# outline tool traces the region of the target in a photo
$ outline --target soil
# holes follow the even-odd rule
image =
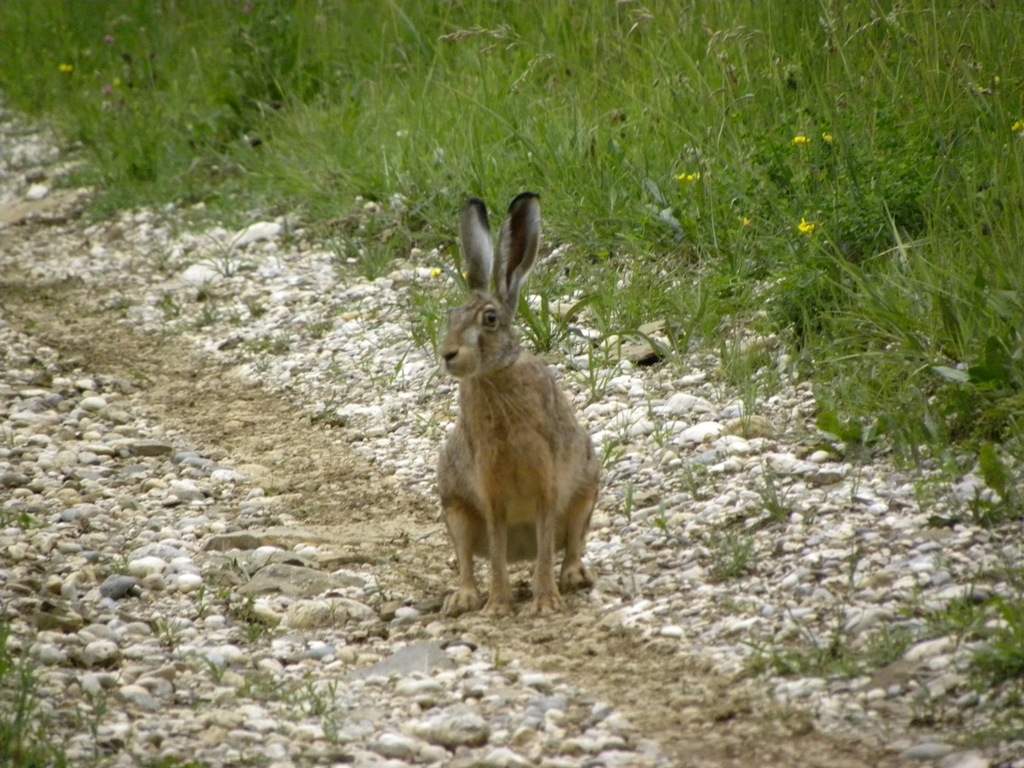
[[[253,385],[173,336],[145,336],[118,320],[112,306],[124,287],[69,281],[51,284],[10,272],[0,275],[0,313],[19,330],[56,349],[67,362],[95,374],[118,377],[132,383],[134,407],[211,458],[230,456],[239,464],[258,464],[268,468],[276,491],[287,495],[289,509],[376,571],[394,594],[410,598],[429,611],[454,580],[450,548],[434,502],[402,487],[347,446],[329,424],[317,422],[278,395]],[[618,708],[683,767],[819,766],[825,768],[893,766],[903,764],[885,750],[818,731],[810,713],[778,707],[755,680],[723,680],[701,661],[699,648],[680,653],[677,641],[641,638],[638,634],[602,626],[600,614],[581,599],[572,599],[557,617],[493,619],[471,616],[451,620],[452,632],[469,631],[489,645],[502,661],[521,659],[526,667],[556,674]],[[47,226],[24,221],[7,228],[4,238],[32,240],[32,248],[46,247]],[[408,561],[433,563],[424,573]]]

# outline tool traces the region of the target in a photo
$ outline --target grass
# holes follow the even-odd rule
[[[909,460],[994,442],[1018,463],[1023,455],[1024,328],[1024,78],[1009,65],[1022,57],[1024,8],[1012,3],[966,2],[949,12],[940,0],[891,0],[882,4],[696,2],[467,4],[442,2],[320,3],[271,1],[180,5],[169,0],[83,5],[10,0],[0,7],[0,84],[10,105],[48,118],[89,160],[75,180],[104,190],[95,214],[128,205],[199,202],[229,222],[247,211],[293,212],[368,278],[386,274],[392,259],[453,240],[455,210],[465,195],[483,195],[497,208],[523,187],[543,193],[549,243],[570,243],[555,272],[536,276],[545,292],[575,290],[601,335],[631,335],[646,322],[661,321],[676,344],[758,351],[725,355],[724,376],[744,399],[768,395],[778,385],[773,353],[751,342],[778,333],[802,375],[814,378],[822,409],[850,427],[844,439]],[[523,317],[540,348],[556,347],[566,329],[545,303]]]
[[[26,768],[58,766],[66,766],[67,760],[59,744],[53,742],[49,734],[50,726],[48,718],[40,711],[41,695],[38,690],[34,669],[27,652],[23,650],[19,659],[8,645],[12,630],[8,621],[0,621],[0,755],[12,764]]]

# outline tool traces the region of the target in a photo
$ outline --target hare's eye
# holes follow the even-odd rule
[[[486,327],[491,328],[496,327],[498,319],[497,311],[491,307],[484,310],[482,317],[483,323]]]

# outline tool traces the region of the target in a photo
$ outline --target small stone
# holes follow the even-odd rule
[[[296,629],[309,629],[339,626],[353,620],[362,620],[376,617],[376,613],[370,606],[348,598],[326,598],[318,600],[306,600],[298,601],[289,606],[284,618],[284,625]]]
[[[105,398],[97,395],[83,398],[79,403],[79,407],[86,411],[95,412],[102,410],[107,407],[107,402]]]
[[[178,591],[183,593],[187,593],[195,591],[203,585],[203,579],[200,575],[196,574],[183,573],[175,579],[174,584]]]
[[[129,561],[127,566],[127,570],[130,575],[141,579],[152,574],[162,574],[167,567],[167,562],[162,558],[155,556],[146,556]]]
[[[718,437],[722,434],[724,428],[722,424],[715,422],[707,421],[709,422],[701,422],[680,432],[678,436],[679,440],[685,444],[700,444]]]
[[[162,705],[159,699],[151,694],[145,687],[135,684],[129,684],[121,687],[118,692],[121,698],[126,702],[144,710],[154,712],[160,710]]]
[[[276,222],[265,221],[253,223],[238,233],[234,239],[232,244],[236,247],[242,247],[251,243],[263,240],[274,240],[279,236],[282,230],[282,225]]]
[[[34,183],[29,186],[24,195],[24,198],[29,201],[39,201],[45,199],[50,193],[50,189],[47,185],[40,183]]]
[[[991,762],[980,753],[975,751],[964,751],[962,752],[954,752],[942,758],[938,763],[937,768],[991,768]]]
[[[399,681],[394,691],[397,695],[412,699],[423,708],[433,707],[440,700],[442,693],[442,687],[437,681],[430,679],[405,678]]]
[[[498,747],[490,752],[485,756],[481,765],[487,768],[531,768],[534,764],[532,761],[525,758],[507,747]]]
[[[82,662],[88,667],[113,665],[119,658],[119,651],[116,643],[108,640],[95,640],[87,644],[82,651]]]
[[[437,669],[454,669],[457,665],[448,655],[442,647],[434,643],[412,643],[397,651],[389,657],[374,665],[349,673],[345,678],[353,679],[377,676],[387,677],[393,674],[408,675],[418,672],[426,675]]]
[[[929,761],[936,761],[946,757],[955,751],[954,747],[948,744],[940,742],[924,742],[912,746],[905,750],[900,756],[908,760]]]
[[[30,482],[30,478],[25,474],[18,472],[5,472],[0,475],[0,487],[7,488],[17,488],[25,486]]]
[[[223,275],[210,265],[198,263],[191,265],[180,274],[178,279],[184,284],[196,286],[203,286],[209,284],[218,282],[223,279]]]
[[[68,662],[68,654],[63,649],[51,644],[39,644],[32,649],[35,656],[41,664],[49,666],[65,666]]]
[[[394,733],[385,733],[368,745],[370,750],[385,757],[411,761],[415,758],[421,746],[421,742],[411,737]]]
[[[479,747],[487,743],[490,735],[489,725],[482,717],[471,711],[451,709],[440,712],[426,719],[412,722],[411,729],[415,735],[431,743],[451,749],[461,746]]]
[[[108,577],[99,587],[100,594],[105,597],[115,600],[119,600],[125,597],[136,597],[140,595],[141,591],[138,580],[134,577],[117,574]]]
[[[173,449],[172,445],[156,440],[139,440],[131,442],[127,447],[130,454],[134,456],[143,457],[150,457],[169,456]]]

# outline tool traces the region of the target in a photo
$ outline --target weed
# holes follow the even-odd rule
[[[837,613],[834,619],[832,630],[820,635],[798,621],[799,633],[802,643],[782,647],[757,643],[749,644],[754,651],[747,668],[755,675],[766,672],[785,676],[831,676],[854,677],[882,667],[902,657],[915,639],[914,632],[903,626],[885,627],[868,637],[866,642],[857,642],[844,630],[842,617]]]
[[[172,293],[168,292],[162,294],[155,305],[161,312],[165,320],[173,320],[179,317],[182,312],[182,306],[176,297]]]
[[[245,347],[254,355],[259,356],[266,355],[277,356],[287,354],[292,348],[293,340],[290,335],[283,333],[280,333],[261,337],[245,343]]]
[[[728,531],[729,532],[712,534],[708,542],[709,547],[713,561],[710,572],[712,579],[717,582],[736,580],[753,571],[756,563],[755,537],[751,534]]]
[[[244,299],[244,302],[250,318],[254,320],[257,320],[265,315],[268,310],[267,306],[261,302],[258,298],[252,297]]]
[[[590,402],[597,402],[603,398],[610,382],[618,373],[617,367],[611,364],[607,350],[603,344],[598,344],[596,348],[593,344],[587,343],[586,348],[586,366],[581,366],[579,371],[573,373],[573,377],[583,383],[587,390]]]
[[[255,609],[255,601],[252,596],[248,596],[243,600],[239,600],[231,596],[225,602],[225,614],[236,622],[242,628],[246,643],[254,643],[265,637],[268,630],[268,626]]]
[[[606,471],[612,467],[622,459],[625,455],[625,448],[623,443],[616,439],[611,438],[607,438],[600,446],[600,464],[602,471]]]
[[[633,509],[635,488],[632,482],[626,482],[623,498],[623,513],[628,524],[632,522]]]
[[[792,507],[787,498],[787,491],[780,486],[776,476],[766,465],[761,475],[763,482],[758,492],[763,507],[767,515],[766,520],[767,524],[782,524],[788,520],[792,511]]]
[[[710,497],[712,492],[711,485],[708,480],[708,472],[707,467],[701,464],[696,464],[688,461],[682,468],[682,479],[684,485],[691,497],[696,501],[704,500]]]
[[[59,742],[51,739],[48,719],[41,708],[41,699],[37,686],[34,668],[27,649],[23,649],[19,659],[15,657],[9,643],[11,636],[11,627],[8,621],[0,619],[0,754],[11,760],[10,764],[30,768],[67,765],[67,761]]]
[[[217,323],[219,318],[217,310],[209,304],[204,304],[200,312],[199,316],[194,322],[196,329],[200,329],[212,326]]]
[[[445,326],[447,314],[442,297],[431,285],[414,281],[409,290],[410,331],[413,342],[420,348],[429,351],[433,357],[437,357],[438,349]]]
[[[237,274],[247,263],[238,257],[233,242],[225,243],[213,237],[208,237],[213,246],[214,254],[203,261],[222,277],[231,277]]]

